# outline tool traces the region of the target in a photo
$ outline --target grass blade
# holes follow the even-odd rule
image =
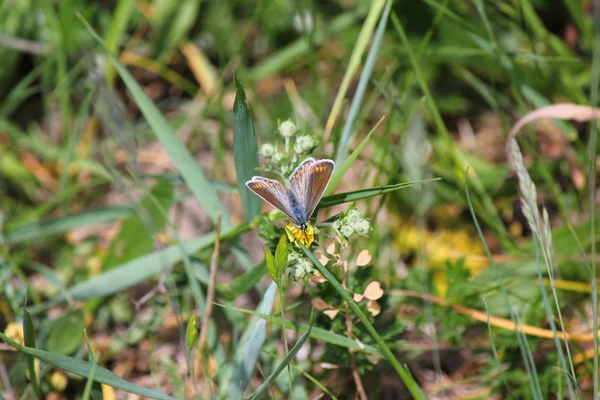
[[[266,336],[266,321],[258,317],[254,317],[244,332],[240,340],[239,345],[234,356],[233,364],[234,368],[232,374],[221,386],[224,395],[230,399],[241,399],[245,390],[248,385],[253,372],[260,352]],[[270,313],[274,300],[277,287],[276,283],[272,282],[266,292],[261,302],[257,308],[257,312]]]
[[[268,389],[276,378],[291,361],[292,359],[300,349],[309,337],[314,323],[314,309],[312,309],[310,315],[308,329],[300,338],[284,359],[259,387],[249,398],[249,400],[259,399]]]
[[[376,61],[387,24],[391,7],[391,0],[387,0],[386,4],[374,37],[372,44],[359,80],[357,88],[351,104],[348,116],[344,125],[342,133],[338,143],[335,159],[336,164],[341,164],[342,160],[345,156],[348,150],[352,136],[354,122],[359,114],[362,101]]]
[[[425,399],[425,398],[420,388],[408,370],[402,366],[375,328],[370,322],[366,316],[353,300],[351,295],[345,290],[329,270],[321,264],[311,251],[309,250],[298,240],[297,243],[304,253],[313,263],[318,270],[341,296],[361,322],[362,322],[369,333],[375,341],[387,359],[396,371],[408,390],[415,399]]]
[[[106,48],[112,53],[116,53],[119,47],[120,42],[127,28],[128,23],[133,13],[135,4],[134,0],[119,0],[116,7],[108,33],[106,37]],[[107,83],[111,85],[115,76],[115,69],[111,66],[107,66],[105,70],[105,75]]]
[[[360,347],[356,341],[349,338],[318,327],[313,327],[311,331],[311,337],[334,345],[383,357],[385,357],[381,351],[376,347],[364,343]],[[231,307],[227,305],[222,305],[220,306],[230,308],[233,310],[244,313],[257,316],[264,319],[270,323],[292,330],[299,333],[305,333],[310,327],[306,324],[286,320],[282,320],[282,318],[250,310]]]
[[[375,130],[383,120],[385,116],[380,119],[352,153],[335,171],[327,188],[325,192],[325,196],[331,194],[335,189],[346,172],[358,157],[366,145],[369,141],[372,135]]]
[[[93,363],[87,362],[67,356],[54,354],[49,352],[33,348],[26,346],[18,348],[18,350],[35,358],[71,373],[84,377],[90,377],[93,366]],[[96,381],[130,393],[153,399],[166,400],[179,400],[176,398],[162,393],[155,390],[133,384],[121,378],[112,372],[102,367],[96,366],[94,380]],[[0,338],[9,344],[13,342],[0,332]]]
[[[213,244],[215,239],[214,233],[210,233],[191,240],[169,246],[162,250],[148,254],[118,266],[109,271],[83,282],[77,284],[69,289],[69,293],[75,300],[81,300],[110,295],[130,287],[165,269],[182,260],[184,254],[181,249],[188,253],[192,253]],[[221,235],[221,240],[237,235],[250,229],[246,224],[235,230]]]
[[[167,151],[173,162],[181,173],[184,179],[199,202],[215,223],[218,214],[222,215],[223,228],[226,232],[231,227],[228,212],[220,201],[211,185],[200,168],[179,139],[159,110],[148,97],[126,68],[122,66],[113,54],[108,50],[100,37],[82,16],[78,14],[79,18],[110,59],[135,101],[143,115],[161,143]]]
[[[89,210],[65,216],[60,218],[30,222],[8,230],[4,238],[8,244],[13,244],[32,241],[46,236],[63,233],[69,230],[85,226],[114,221],[127,216],[131,214],[133,210],[128,207],[112,207],[94,210]]]
[[[324,137],[329,137],[330,134],[341,110],[343,100],[348,89],[351,81],[360,64],[361,59],[377,20],[383,9],[385,0],[376,0],[372,3],[368,14],[357,39],[339,90],[338,91],[331,111],[327,121],[324,133]]]
[[[440,180],[442,178],[435,178],[431,179],[401,183],[377,187],[342,193],[330,196],[324,197],[319,204],[319,208],[325,208],[349,202],[365,199],[383,194],[410,187],[416,185],[433,182]]]
[[[258,148],[256,137],[253,124],[251,111],[246,101],[246,94],[241,83],[236,76],[235,80],[237,89],[233,112],[234,112],[234,154],[237,184],[245,216],[248,221],[253,221],[256,216],[260,213],[261,201],[259,197],[255,195],[246,187],[245,182],[251,179],[259,165]]]
[[[23,319],[24,339],[25,345],[32,348],[36,348],[35,334],[32,320],[31,315],[26,308],[23,308]],[[36,371],[35,366],[34,357],[27,355],[27,368],[29,373],[30,381],[33,387],[33,391],[36,397],[40,394],[40,389]]]

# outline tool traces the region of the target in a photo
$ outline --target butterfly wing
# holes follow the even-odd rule
[[[316,161],[312,157],[302,162],[290,177],[290,182],[294,193],[304,207],[305,215],[305,219],[308,220],[314,211],[322,196],[330,180],[336,164],[331,160],[325,159]]]
[[[300,222],[292,215],[293,211],[293,204],[298,202],[293,199],[294,194],[288,189],[284,187],[278,182],[274,180],[258,176],[254,176],[252,179],[246,182],[246,186],[253,192],[273,207],[281,211],[293,221],[298,224]]]

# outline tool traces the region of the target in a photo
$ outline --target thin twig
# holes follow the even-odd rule
[[[221,216],[218,215],[215,233],[215,242],[214,249],[211,261],[210,270],[209,281],[206,302],[204,317],[202,323],[202,327],[200,332],[199,347],[201,351],[205,351],[210,320],[213,308],[213,304],[215,292],[217,266],[219,254],[220,240]]]

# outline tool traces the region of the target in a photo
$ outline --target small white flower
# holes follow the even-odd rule
[[[285,121],[280,124],[278,129],[280,134],[285,138],[290,138],[295,134],[296,130],[296,125],[290,120],[286,120],[288,121]]]
[[[340,232],[344,237],[348,238],[352,236],[354,234],[354,230],[352,226],[348,225],[344,225],[340,227]]]
[[[295,265],[292,266],[290,274],[295,281],[302,279],[307,279],[308,274],[312,273],[314,269],[311,260],[305,259],[298,259]]]
[[[276,149],[273,153],[271,157],[271,159],[274,163],[278,163],[283,159],[284,155],[282,152]]]
[[[270,158],[274,154],[276,149],[275,148],[271,143],[264,143],[260,148],[259,152],[260,156],[266,158]]]
[[[358,223],[363,220],[363,216],[362,215],[358,210],[354,209],[351,209],[346,216],[347,223],[354,225]]]
[[[297,261],[298,261],[299,257],[298,253],[297,253],[294,251],[290,251],[288,254],[288,264],[291,264]]]
[[[299,154],[306,153],[310,151],[316,144],[315,140],[312,136],[308,135],[305,135],[297,137],[294,147],[294,151]]]
[[[339,219],[337,219],[333,222],[332,226],[335,230],[339,230],[341,224]]]
[[[355,223],[354,230],[360,235],[367,235],[369,231],[370,227],[370,222],[365,219],[364,219],[356,224]]]

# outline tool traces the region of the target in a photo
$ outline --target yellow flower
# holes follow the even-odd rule
[[[60,392],[64,391],[68,384],[68,378],[66,374],[60,371],[54,371],[51,375],[49,381],[50,381],[50,385],[56,390]]]
[[[307,248],[311,245],[314,240],[315,235],[318,231],[312,224],[308,223],[306,224],[306,228],[307,229],[303,230],[295,224],[289,223],[286,226],[286,233],[290,242],[293,243],[295,242],[296,238]]]
[[[7,326],[4,333],[6,336],[22,345],[24,345],[24,330],[22,325],[15,322],[10,322]]]

